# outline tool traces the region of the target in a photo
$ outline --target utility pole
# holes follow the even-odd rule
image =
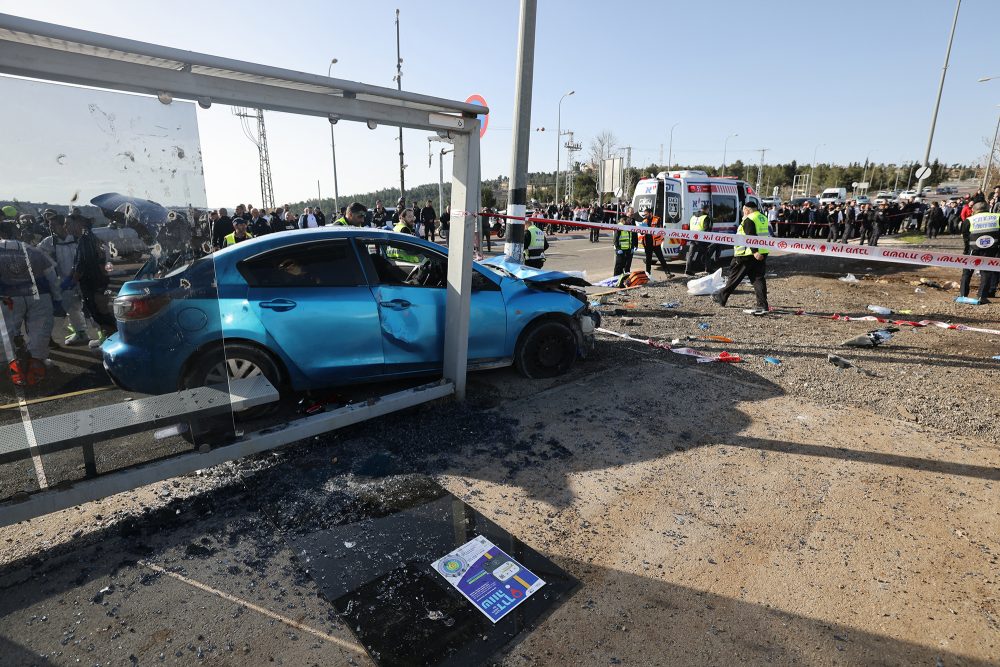
[[[757,172],[757,177],[755,187],[756,192],[759,197],[762,193],[761,188],[763,169],[765,153],[771,149],[765,148],[760,149],[761,156]]]
[[[574,196],[574,180],[573,175],[574,171],[573,166],[573,154],[581,150],[583,145],[574,142],[574,133],[568,130],[567,134],[569,138],[564,145],[567,151],[567,162],[568,172],[566,178],[566,182],[567,200],[572,200]]]
[[[558,206],[560,202],[559,193],[559,181],[560,163],[561,145],[560,147],[562,133],[561,128],[561,104],[566,97],[575,94],[575,90],[570,90],[561,97],[558,105],[557,128],[557,160],[555,178],[555,201]]]
[[[985,191],[989,183],[989,177],[997,145],[998,136],[1000,136],[1000,117],[998,117],[997,127],[995,133],[983,179],[980,190]]]
[[[260,181],[261,185],[261,205],[263,209],[274,208],[274,200],[273,187],[265,127],[262,109],[256,109],[253,114],[246,107],[232,107],[232,113],[240,119],[242,129],[246,137],[258,148]],[[250,119],[256,119],[256,133],[250,126]]]
[[[961,3],[961,0],[957,0],[956,7],[940,80],[939,87],[935,104],[924,158],[922,167],[918,174],[917,193],[920,194],[924,181],[928,175],[928,166],[936,124],[937,117],[939,109],[954,37]]]
[[[336,156],[334,127],[336,120],[335,115],[328,118],[330,123],[331,145],[333,170],[334,196],[334,216],[339,215],[339,193],[337,167]],[[328,68],[328,79],[331,75],[332,66],[338,62],[337,58],[332,58]]]
[[[632,146],[625,147],[626,155],[626,163],[622,187],[623,189],[623,196],[629,198],[632,191],[631,182],[632,150]]]
[[[672,125],[670,132],[669,148],[668,153],[668,162],[667,169],[669,172],[672,168],[672,155],[673,133],[675,127],[681,123],[678,122]]]
[[[664,156],[663,149],[663,144],[661,143],[659,147],[659,159],[658,163],[659,165],[663,165],[663,160]]]
[[[537,0],[521,0],[517,67],[516,75],[512,154],[509,189],[508,215],[514,217],[508,221],[504,252],[508,260],[519,263],[523,261],[523,242],[525,222],[523,218],[526,212],[527,194],[527,181],[530,129],[530,114],[532,94]]]
[[[395,11],[396,42],[397,50],[397,73],[395,77],[397,84],[397,90],[401,91],[401,78],[402,76],[401,65],[403,61],[400,52],[400,29],[399,16],[400,12],[398,8]],[[403,138],[403,130],[400,125],[398,138],[399,144],[399,166],[400,188],[400,197],[405,199],[405,181],[404,174],[405,166],[404,161]]]

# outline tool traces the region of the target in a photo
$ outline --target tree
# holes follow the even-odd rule
[[[481,196],[482,206],[492,208],[496,208],[496,198],[492,187],[488,186],[481,187]]]
[[[602,160],[612,156],[619,147],[618,140],[611,130],[604,130],[591,140],[589,154],[590,164],[599,170]]]

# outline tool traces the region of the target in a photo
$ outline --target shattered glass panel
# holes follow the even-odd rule
[[[355,509],[341,512],[345,523],[324,528],[321,521],[295,527],[285,538],[343,620],[378,664],[423,666],[483,664],[519,634],[533,627],[573,593],[578,583],[569,574],[430,479],[420,475],[389,478],[386,485],[358,500]],[[544,587],[494,624],[433,569],[432,563],[477,536],[484,536],[546,582]]]

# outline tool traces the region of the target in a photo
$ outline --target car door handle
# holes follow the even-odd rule
[[[411,302],[401,299],[394,299],[387,302],[380,302],[380,307],[396,310],[401,310],[411,307]]]
[[[296,307],[296,302],[288,299],[280,298],[267,301],[263,301],[259,303],[260,308],[270,309],[279,312],[284,312],[292,309]]]

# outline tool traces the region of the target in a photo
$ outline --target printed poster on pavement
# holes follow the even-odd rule
[[[544,581],[484,537],[478,536],[433,563],[433,567],[456,589],[494,623],[498,621],[546,584]]]

